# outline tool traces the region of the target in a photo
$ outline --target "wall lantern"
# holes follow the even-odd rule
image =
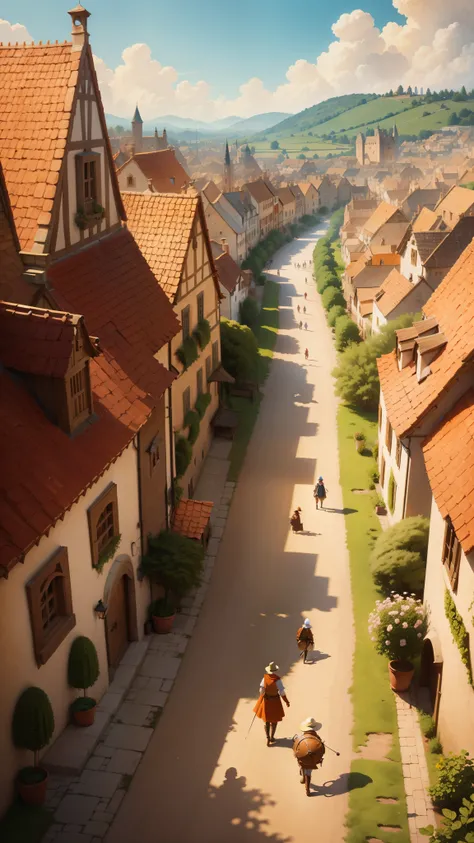
[[[107,612],[107,607],[103,602],[102,600],[99,600],[97,604],[94,608],[94,611],[99,619],[104,620],[106,616]]]

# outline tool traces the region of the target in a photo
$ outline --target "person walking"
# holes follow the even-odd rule
[[[306,321],[304,324],[304,329],[307,330],[307,326],[308,328]]]
[[[310,620],[306,618],[302,626],[298,629],[296,638],[298,647],[303,654],[303,662],[306,663],[308,651],[313,649],[314,645],[314,639]]]
[[[304,314],[306,314],[306,306],[304,306],[303,309]]]
[[[307,298],[307,292],[305,292],[304,295],[305,301]]]
[[[302,329],[303,325],[302,321],[300,321],[299,324],[299,328]]]
[[[256,716],[263,721],[267,740],[267,747],[275,742],[275,735],[277,724],[284,718],[284,712],[281,700],[282,698],[288,708],[291,705],[288,699],[281,679],[277,672],[280,667],[272,660],[265,668],[265,673],[260,684],[260,694],[256,704],[253,710]]]
[[[305,277],[305,284],[307,284],[307,277]]]
[[[300,307],[298,304],[297,309],[298,315],[300,312]]]
[[[309,356],[309,352],[307,347],[305,350],[305,359],[308,360]]]
[[[303,527],[300,514],[301,512],[301,507],[297,507],[293,513],[290,519],[290,523],[293,532],[303,532]]]
[[[316,504],[316,509],[318,509],[318,502],[319,502],[321,510],[324,506],[324,501],[327,496],[327,490],[322,476],[320,476],[315,486],[313,494]]]
[[[305,784],[306,796],[311,796],[310,788],[312,771],[322,764],[325,752],[325,748],[324,744],[316,730],[319,724],[312,718],[308,718],[300,724],[301,732],[293,737],[293,752],[298,764],[301,783]]]

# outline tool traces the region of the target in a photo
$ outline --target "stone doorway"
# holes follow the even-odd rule
[[[104,601],[107,606],[107,613],[105,623],[105,627],[108,663],[111,673],[118,666],[127,648],[130,641],[138,640],[134,571],[129,556],[124,556],[116,559],[109,573],[104,591]]]

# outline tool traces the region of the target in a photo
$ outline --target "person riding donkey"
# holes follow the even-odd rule
[[[282,681],[277,672],[279,668],[275,662],[271,661],[265,668],[265,673],[260,684],[260,695],[254,708],[254,712],[257,717],[264,721],[265,731],[267,739],[267,747],[275,742],[275,733],[277,724],[283,719],[284,713],[281,698],[285,701],[287,707],[290,706]]]
[[[308,651],[312,650],[314,646],[314,639],[310,620],[306,618],[302,626],[298,629],[296,639],[299,650],[302,651],[303,657],[303,662],[306,663]]]

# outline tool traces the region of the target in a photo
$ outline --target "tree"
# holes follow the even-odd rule
[[[335,273],[328,271],[318,274],[318,279],[317,286],[318,292],[322,295],[326,289],[331,287],[342,291],[341,283],[339,279]]]
[[[324,307],[326,311],[329,311],[333,306],[338,305],[345,306],[345,300],[343,295],[341,291],[332,286],[326,288],[322,295],[322,302]]]
[[[221,319],[221,350],[223,367],[238,381],[253,381],[257,378],[258,350],[256,339],[249,327],[232,320]]]
[[[277,140],[273,140],[275,141],[272,141],[270,147],[272,150],[276,150],[279,149],[279,143]]]
[[[369,137],[374,136],[375,132],[373,128],[371,127],[369,127],[366,132],[366,137]]]
[[[297,159],[306,160],[306,155],[303,153],[301,153],[295,157],[297,157]]]
[[[345,308],[340,305],[335,305],[328,311],[327,316],[327,322],[330,327],[335,327],[336,322],[339,317],[344,316],[346,312]]]
[[[397,96],[400,96],[404,94],[404,90],[402,85],[399,85],[397,89]]]
[[[413,97],[413,92],[411,86],[408,86],[407,91],[407,95],[411,97],[412,95]],[[403,94],[403,91],[402,92]]]
[[[248,326],[253,332],[256,329],[259,317],[259,310],[258,305],[255,299],[248,297],[240,304],[239,315],[241,324]]]
[[[419,595],[423,592],[428,545],[429,529],[429,519],[419,516],[409,517],[390,527],[378,536],[370,557],[370,566],[374,582],[387,594],[394,590],[400,593],[404,591],[413,592]]]
[[[336,320],[335,327],[335,342],[337,351],[342,351],[351,344],[360,342],[360,336],[358,328],[354,321],[347,315],[343,315]]]

